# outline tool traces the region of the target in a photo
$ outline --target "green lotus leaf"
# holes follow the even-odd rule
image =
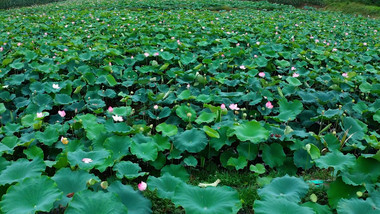
[[[132,130],[133,132],[133,128],[129,126],[125,123],[121,122],[116,122],[116,123],[111,120],[107,120],[105,124],[105,129],[110,132],[112,132],[118,134],[126,134],[131,132]]]
[[[188,214],[200,214],[198,213],[208,214],[235,213],[239,210],[241,206],[241,202],[239,199],[237,191],[231,188],[227,187],[214,187],[202,188],[194,186],[183,184],[185,185],[178,185],[175,191],[174,196],[172,200],[176,206],[182,206]]]
[[[99,168],[106,164],[106,159],[111,156],[110,155],[109,151],[105,150],[101,150],[95,151],[86,152],[82,150],[78,150],[73,152],[69,152],[67,156],[69,164],[73,167],[77,165],[80,169],[88,171],[94,168]]]
[[[128,213],[127,207],[122,203],[120,198],[118,197],[116,193],[110,192],[106,193],[101,191],[97,192],[93,192],[88,190],[85,190],[75,194],[72,200],[69,204],[65,212],[65,213],[70,214],[86,213],[97,214],[111,213],[116,214],[123,214]]]
[[[173,176],[169,173],[164,173],[162,177],[157,178],[150,175],[147,181],[148,187],[151,191],[157,190],[157,193],[160,198],[170,199],[171,200],[173,198],[175,190],[178,184],[180,184],[184,183],[180,178]]]
[[[11,135],[13,136],[7,136],[2,139],[0,145],[0,154],[4,153],[4,152],[9,154],[13,154],[14,150],[14,148],[20,144],[20,139],[15,136]]]
[[[310,169],[314,164],[314,163],[311,158],[307,151],[303,149],[298,149],[300,150],[295,151],[293,157],[293,161],[295,165],[295,166],[300,167],[304,169]]]
[[[16,161],[10,163],[0,174],[1,179],[0,180],[0,185],[16,183],[14,182],[20,182],[26,178],[31,177],[40,176],[43,171],[45,170],[46,166],[42,160],[42,159],[37,158],[32,161],[30,161],[26,159],[20,159]]]
[[[275,143],[268,145],[266,144],[262,145],[262,150],[263,150],[262,154],[262,158],[265,163],[271,167],[277,167],[283,165],[284,162],[286,158],[286,155],[281,145],[277,143]]]
[[[305,196],[308,191],[309,187],[307,183],[302,180],[304,179],[293,177],[291,177],[287,175],[273,179],[271,183],[267,185],[263,188],[258,190],[258,193],[261,198],[261,199],[266,200],[270,200],[269,201],[275,198],[281,199],[292,202],[300,202],[303,197]]]
[[[149,200],[142,195],[140,191],[138,191],[134,190],[131,186],[127,185],[123,185],[120,181],[115,181],[106,189],[110,192],[116,193],[120,198],[122,203],[126,206],[128,210],[128,214],[145,214],[152,213],[151,207],[152,207],[150,200]],[[149,183],[148,186],[149,188]]]
[[[159,124],[156,128],[156,131],[161,132],[165,136],[172,136],[177,134],[178,130],[177,126],[169,124],[163,123]]]
[[[96,141],[94,140],[100,139],[105,136],[104,135],[105,125],[101,124],[93,124],[93,125],[86,128],[85,127],[86,133],[86,137],[91,140]],[[116,130],[120,127],[118,127],[114,129]],[[113,126],[112,128],[114,128]],[[123,128],[125,127],[121,127]],[[121,129],[123,130],[125,129]]]
[[[269,135],[269,131],[262,127],[260,123],[256,121],[250,121],[234,127],[234,133],[240,141],[249,141],[256,144],[264,141],[268,139]]]
[[[219,133],[215,130],[208,126],[203,126],[203,130],[209,137],[214,138],[220,138],[220,137]]]
[[[197,159],[193,156],[189,156],[187,157],[183,160],[186,165],[189,166],[196,167],[198,163]]]
[[[290,85],[298,87],[297,86],[303,85],[302,84],[297,78],[293,77],[288,77],[286,80]]]
[[[158,152],[158,150],[154,142],[148,142],[146,143],[132,143],[130,149],[131,153],[135,155],[145,161],[153,161],[157,158]]]
[[[117,107],[113,108],[113,114],[120,116],[129,116],[132,112],[132,108],[129,106],[125,107]]]
[[[27,156],[28,159],[39,159],[43,160],[44,156],[43,150],[39,147],[35,145],[33,146],[32,146],[22,152]]]
[[[158,134],[157,133],[154,137],[153,135],[153,139],[156,144],[158,151],[163,151],[169,149],[170,149],[171,145],[172,145],[170,141],[169,142],[169,138]]]
[[[60,199],[62,195],[62,192],[58,190],[57,186],[52,179],[46,176],[39,177],[30,177],[17,184],[10,187],[5,195],[4,194],[0,203],[1,210],[6,214],[16,214],[35,213],[39,211],[48,212],[53,208],[54,202]]]
[[[328,169],[329,167],[333,167],[336,172],[339,171],[344,171],[355,164],[355,156],[351,154],[347,154],[345,155],[342,153],[338,151],[333,151],[335,152],[330,152],[316,160],[315,161],[317,166],[320,168]]]
[[[225,145],[231,145],[233,142],[233,140],[229,138],[228,139],[227,132],[229,132],[231,129],[228,127],[224,126],[217,130],[219,131],[220,138],[211,138],[209,142],[211,147],[218,151]]]
[[[186,122],[191,122],[195,121],[196,115],[196,113],[194,109],[190,107],[185,105],[180,105],[176,110],[176,112],[177,116],[178,116]]]
[[[265,166],[262,164],[259,163],[255,165],[251,165],[250,167],[250,171],[252,171],[256,173],[257,174],[262,174],[266,172]]]
[[[342,125],[345,131],[349,130],[348,131],[348,136],[352,136],[351,137],[350,139],[355,140],[362,140],[367,132],[368,131],[367,126],[366,124],[359,120],[351,117],[344,117],[343,120]]]
[[[196,153],[202,151],[206,146],[208,142],[207,138],[204,132],[199,130],[200,129],[190,129],[192,130],[187,130],[181,133],[176,135],[173,141],[174,146],[181,151],[187,151],[192,153]]]
[[[216,115],[217,114],[213,113],[202,112],[200,115],[195,121],[197,124],[205,123],[209,123],[215,120],[216,116]]]
[[[133,179],[138,177],[143,176],[147,174],[146,172],[139,172],[141,171],[141,167],[136,163],[132,163],[131,161],[122,161],[114,165],[113,169],[116,171],[116,176],[120,179],[122,179],[124,177],[128,179]]]
[[[380,168],[379,161],[375,159],[371,158],[365,158],[362,156],[356,160],[355,165],[351,166],[349,169],[342,172],[342,178],[345,183],[348,184],[356,186],[360,185],[364,185],[372,183],[376,183],[377,180],[380,175]]]
[[[258,146],[250,143],[251,142],[242,142],[237,146],[237,150],[240,156],[244,156],[246,159],[251,161],[255,159],[258,153]]]
[[[273,198],[269,200],[256,200],[254,204],[254,210],[255,214],[269,214],[267,213],[276,214],[292,214],[296,213],[309,214],[315,214],[315,212],[310,208],[301,206],[296,203],[292,201],[288,201],[283,199],[275,198]]]
[[[312,208],[315,212],[317,214],[332,214],[332,213],[331,209],[327,206],[329,205],[321,205],[317,203],[312,202],[308,201],[310,202],[307,202],[301,205],[301,206],[306,207]]]
[[[118,84],[114,77],[110,74],[109,73],[106,77],[108,84],[112,87]]]
[[[235,167],[236,170],[244,169],[247,165],[247,159],[243,156],[239,156],[238,158],[230,157],[227,162],[228,167],[229,166],[231,166]]]
[[[73,171],[68,168],[61,168],[52,178],[56,183],[58,187],[58,189],[62,191],[64,195],[63,199],[58,203],[64,206],[68,205],[66,204],[72,199],[66,196],[66,195],[70,193],[76,193],[87,189],[87,181],[91,179],[93,179],[99,181],[98,177],[94,175],[82,170],[74,171]]]
[[[368,201],[363,200],[361,199],[354,198],[350,199],[343,199],[339,201],[337,208],[337,212],[340,214],[355,214],[360,213],[373,214],[377,214],[380,212],[380,208],[378,207],[374,207],[373,204]]]
[[[126,136],[111,136],[104,141],[104,148],[112,152],[112,159],[116,161],[116,160],[120,160],[123,157],[129,154],[129,149],[132,141],[131,141],[130,137]]]
[[[60,105],[65,105],[69,104],[73,102],[72,98],[69,95],[65,94],[56,94],[54,99],[55,103],[56,103]]]
[[[164,60],[168,60],[167,61],[172,59],[175,55],[165,51],[161,53],[160,55]]]
[[[378,121],[376,122],[380,123],[380,110],[376,112],[373,116],[373,120]]]
[[[52,126],[48,126],[45,130],[44,132],[36,132],[36,139],[42,143],[46,145],[50,146],[58,141],[59,136],[59,132],[57,132],[56,128],[55,128]]]
[[[171,175],[179,178],[184,181],[186,181],[188,180],[190,176],[186,169],[183,165],[178,165],[173,164],[169,165],[164,166],[161,171],[161,176],[167,173]]]
[[[283,99],[279,102],[280,110],[280,114],[276,117],[282,121],[286,122],[287,121],[291,121],[295,119],[297,115],[301,113],[303,109],[303,104],[298,100],[296,100],[289,102],[287,100]]]
[[[356,194],[359,191],[363,191],[364,187],[348,185],[343,182],[341,177],[338,177],[334,182],[330,183],[330,187],[327,191],[328,199],[329,203],[332,208],[336,208],[337,205],[339,201],[343,198],[350,198],[357,197]]]
[[[5,105],[2,103],[0,103],[0,114],[4,113],[6,110]]]

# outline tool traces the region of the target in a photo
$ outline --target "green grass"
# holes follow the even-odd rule
[[[380,8],[379,6],[371,5],[367,5],[362,3],[352,2],[332,2],[334,3],[329,3],[325,8],[325,9],[333,11],[341,11],[345,13],[352,14],[358,14],[366,16],[376,17],[380,17]]]

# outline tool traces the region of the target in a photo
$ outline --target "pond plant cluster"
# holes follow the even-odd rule
[[[36,7],[0,11],[0,208],[0,213],[17,214],[49,212],[72,213],[159,213],[152,206],[152,198],[167,201],[175,206],[177,211],[189,213],[237,213],[247,206],[255,213],[301,213],[305,214],[340,213],[380,214],[380,145],[379,141],[380,109],[380,20],[319,11],[294,9],[294,7],[261,2],[214,0],[160,0],[133,0],[82,0],[65,2]],[[246,204],[235,188],[225,185],[223,179],[210,183],[194,184],[195,171],[206,171],[213,167],[221,170],[249,173],[261,184],[253,204]],[[321,171],[329,174],[323,193],[327,199],[323,202],[314,194],[310,194],[314,180],[303,180],[302,172]]]

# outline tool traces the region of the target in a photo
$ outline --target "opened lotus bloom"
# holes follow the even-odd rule
[[[114,115],[112,117],[115,122],[119,122],[117,121],[122,122],[123,120],[122,116]]]
[[[58,111],[58,113],[61,117],[65,117],[66,116],[66,112],[64,110],[62,111]]]
[[[38,112],[40,113],[37,113],[37,118],[42,118],[44,116],[42,112]]]
[[[273,107],[272,103],[269,101],[266,103],[266,107],[269,109],[272,109]]]
[[[90,158],[84,158],[83,157],[82,162],[86,163],[90,163],[94,161]]]
[[[146,183],[142,181],[142,183],[141,181],[138,185],[138,189],[141,191],[145,191],[147,187],[147,183]]]
[[[55,89],[60,89],[60,88],[58,84],[54,84],[51,86]]]
[[[229,107],[231,110],[240,110],[240,108],[236,105],[238,104],[230,104]]]
[[[265,77],[265,73],[264,72],[260,72],[258,75],[261,77]]]

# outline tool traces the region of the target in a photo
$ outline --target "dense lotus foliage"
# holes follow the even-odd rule
[[[207,170],[212,166],[224,170],[249,171],[266,184],[257,192],[259,199],[249,206],[257,213],[380,213],[380,151],[379,135],[380,115],[380,20],[309,10],[301,10],[288,6],[259,2],[216,0],[183,1],[121,0],[100,1],[81,0],[0,12],[0,179],[1,213],[18,214],[55,211],[70,213],[152,213],[152,202],[145,194],[148,190],[159,198],[168,200],[185,213],[238,213],[245,202],[240,199],[236,189],[224,185],[222,180],[197,186],[190,182],[193,170]],[[328,203],[320,204],[315,194],[306,196],[311,186],[298,175],[305,170],[322,170],[332,174],[326,191]],[[271,181],[268,172],[274,172],[278,176]]]

